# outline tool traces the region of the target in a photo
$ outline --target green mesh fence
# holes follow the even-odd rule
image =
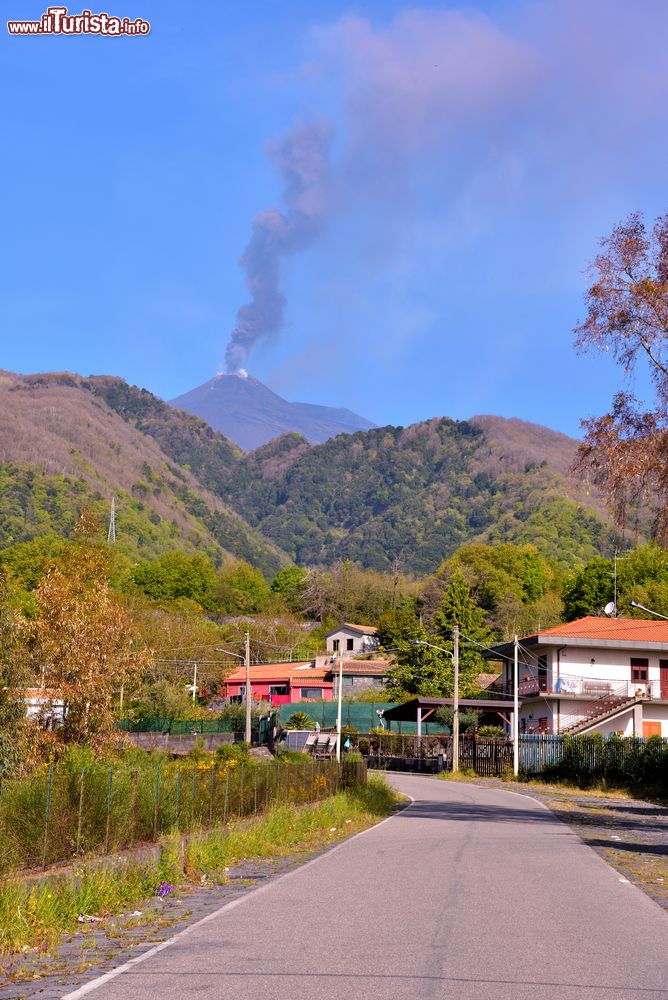
[[[342,725],[354,727],[360,732],[367,733],[373,728],[379,726],[378,710],[385,710],[395,707],[397,703],[377,702],[342,702]],[[297,711],[306,713],[324,729],[336,728],[337,719],[337,702],[305,702],[285,704],[280,707],[280,723],[284,727],[290,716]],[[415,734],[417,729],[416,722],[392,722],[392,732]],[[436,722],[425,722],[422,727],[423,734],[434,734],[448,730],[443,724]]]
[[[181,735],[194,734],[199,735],[234,732],[238,730],[243,730],[243,720],[239,721],[227,718],[217,719],[179,720],[168,718],[153,717],[139,720],[121,719],[117,724],[118,728],[124,731],[138,733],[155,732],[172,735]]]
[[[366,782],[366,763],[362,761],[305,760],[301,762],[263,761],[179,761],[163,758],[139,768],[99,765],[77,770],[66,764],[45,766],[26,778],[5,779],[0,786],[0,879],[9,872],[27,868],[42,868],[88,854],[116,852],[158,838],[165,833],[197,830],[238,817],[252,816],[276,804],[316,802],[350,786]]]

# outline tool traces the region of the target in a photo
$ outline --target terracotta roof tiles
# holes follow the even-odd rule
[[[539,636],[549,636],[631,642],[635,641],[646,642],[668,643],[668,621],[662,621],[638,619],[610,618],[589,616],[539,632]]]
[[[250,669],[251,675],[251,681],[272,680],[283,681],[290,679],[293,684],[302,681],[306,684],[312,681],[323,682],[330,671],[321,669],[310,668],[311,663],[307,662],[252,665]],[[245,683],[245,667],[238,667],[225,677],[225,683]]]

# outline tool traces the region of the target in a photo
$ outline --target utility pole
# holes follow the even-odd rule
[[[339,670],[338,674],[337,711],[337,763],[341,762],[341,740],[342,718],[342,682],[343,660],[343,651],[342,640],[339,640]]]
[[[251,692],[250,669],[250,637],[247,630],[245,633],[245,742],[250,744],[252,739],[251,724]]]
[[[452,750],[452,767],[453,773],[459,771],[459,641],[460,633],[459,624],[453,625],[453,663],[454,681],[453,704],[453,716],[452,737],[453,741]]]
[[[517,778],[519,771],[519,725],[518,710],[519,706],[518,699],[518,637],[516,633],[514,637],[513,687],[513,773]]]
[[[614,582],[613,593],[614,613],[613,611],[614,617],[617,617],[617,562],[618,550],[619,549],[615,548],[614,555]]]
[[[194,663],[192,691],[192,699],[193,703],[196,699],[197,691],[197,663]]]
[[[115,544],[116,540],[116,521],[115,500],[115,496],[112,495],[110,516],[108,532],[108,538],[107,540],[109,544]]]

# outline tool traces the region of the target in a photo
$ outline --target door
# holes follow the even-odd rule
[[[660,698],[668,698],[668,660],[660,660]]]
[[[661,736],[661,722],[657,721],[643,721],[642,728],[642,733],[643,737]]]

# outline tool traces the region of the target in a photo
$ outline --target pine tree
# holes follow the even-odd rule
[[[485,670],[485,661],[483,657],[483,647],[488,646],[491,640],[491,634],[486,622],[485,612],[477,603],[471,593],[470,588],[464,576],[460,573],[455,573],[444,593],[440,607],[434,618],[434,631],[438,637],[434,641],[449,651],[453,652],[453,625],[458,624],[460,628],[460,653],[459,657],[460,695],[465,696],[475,693],[477,689],[476,679],[478,674]],[[452,693],[452,681],[448,695]]]

